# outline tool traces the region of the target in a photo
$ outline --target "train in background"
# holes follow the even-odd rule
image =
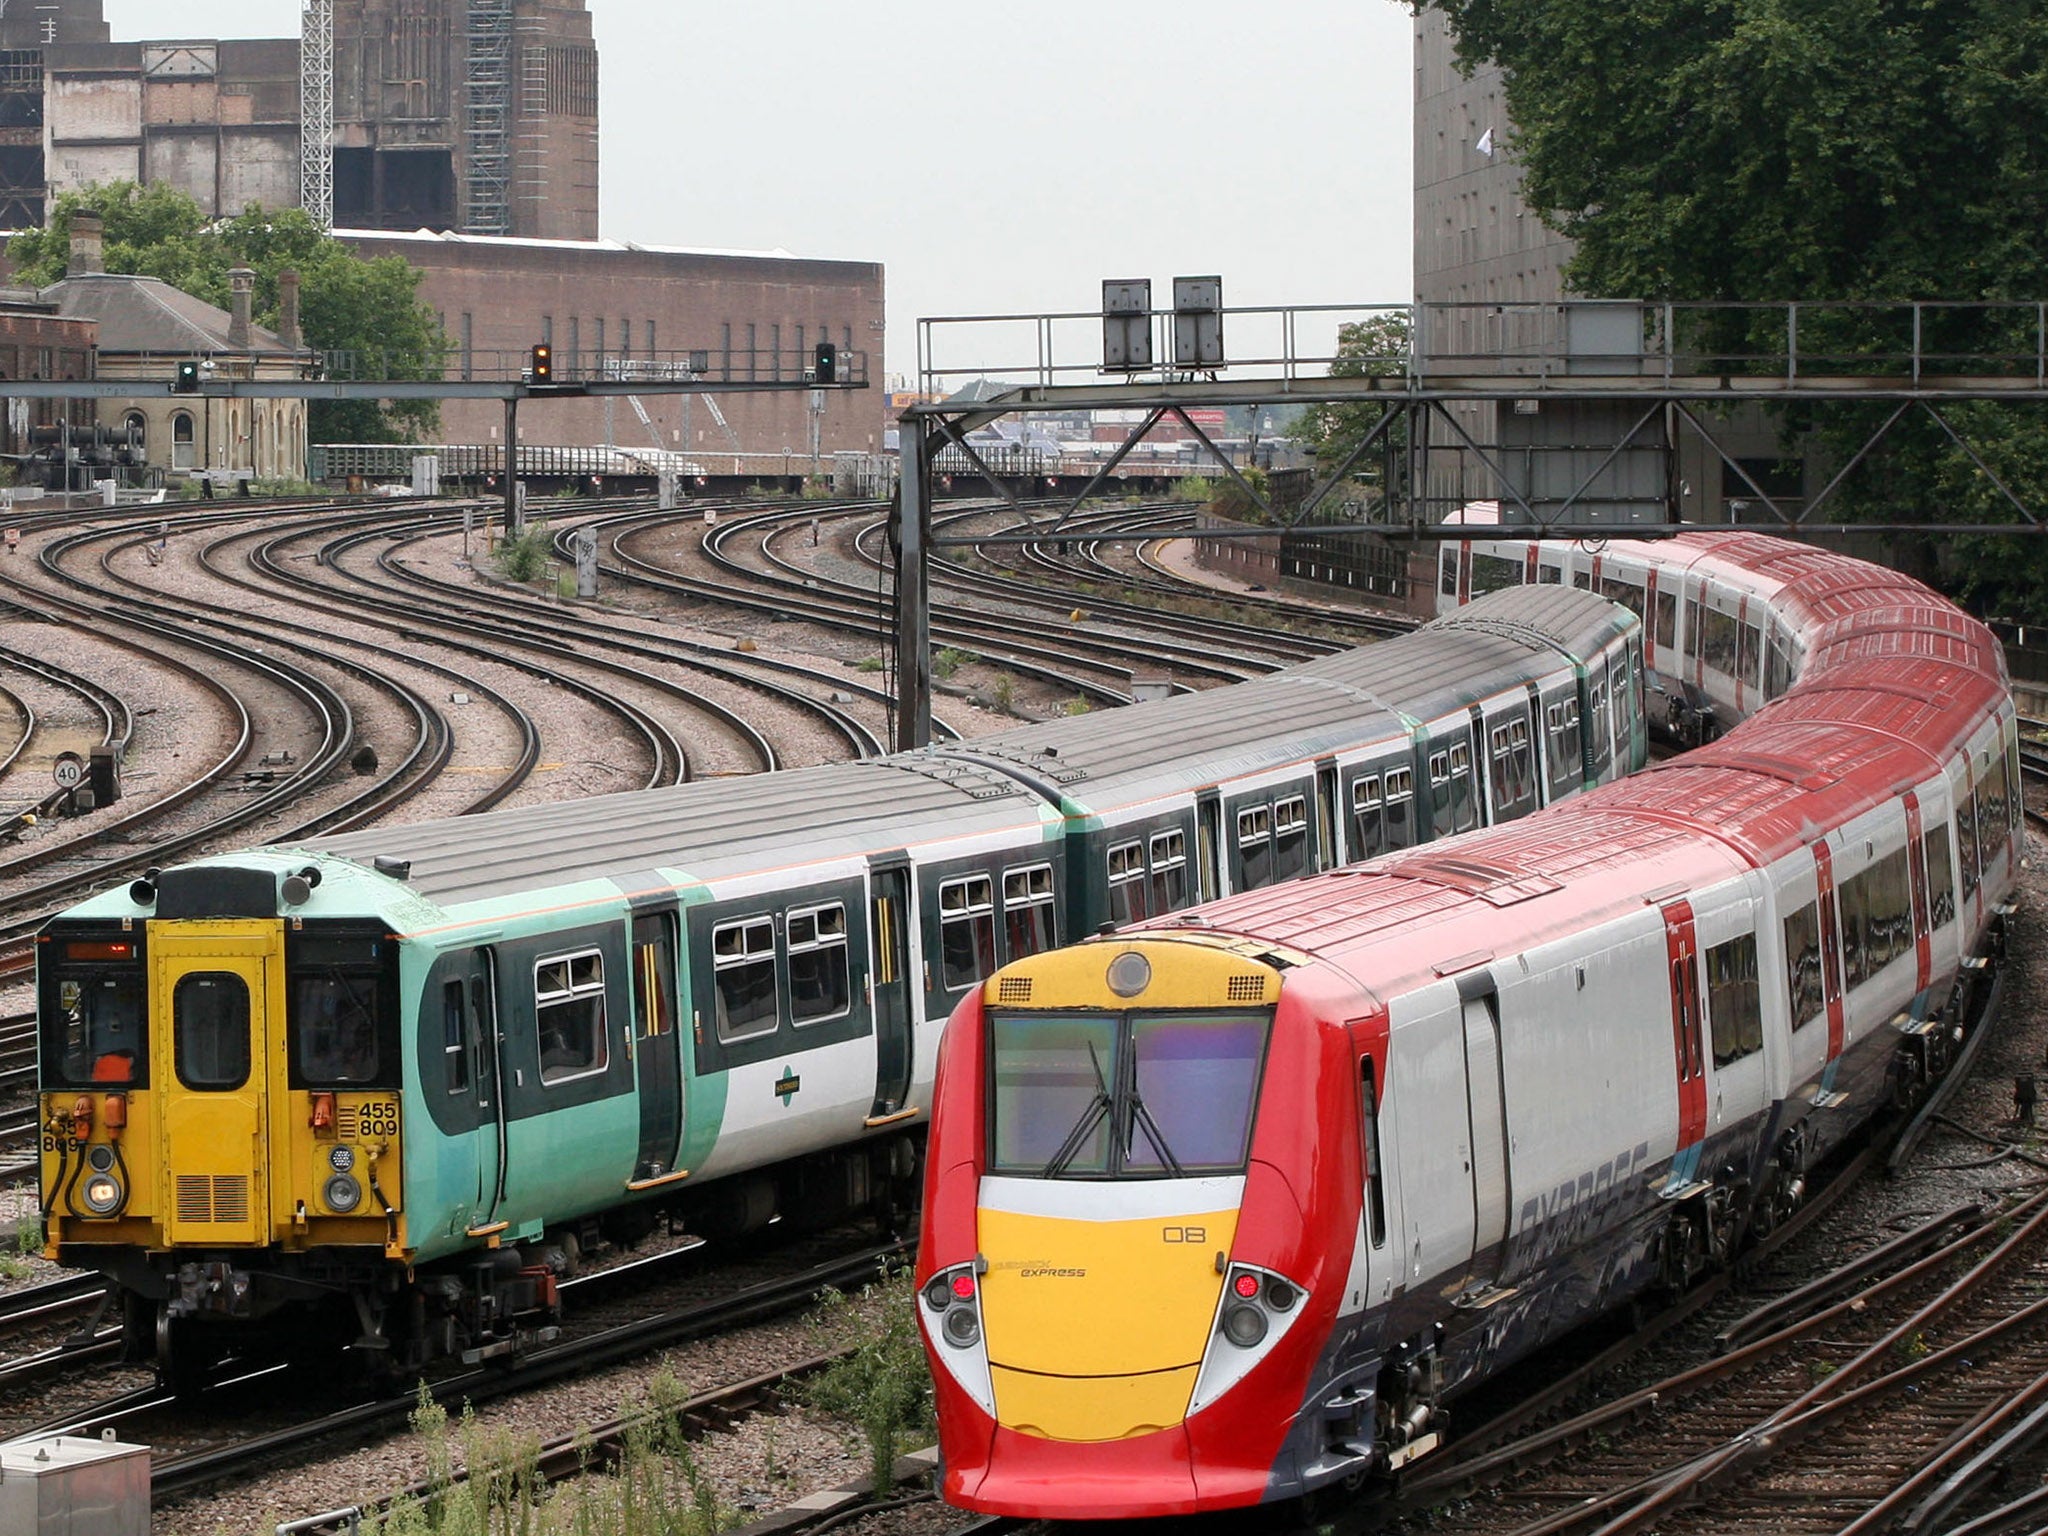
[[[1985,628],[1918,583],[1860,561],[1749,533],[1702,533],[1591,551],[1501,537],[1445,547],[1441,598],[1450,612],[1484,612],[1476,587],[1603,593],[1644,617],[1647,668],[1691,686],[1732,728],[1689,753],[1516,822],[1191,909],[1006,966],[961,1004],[943,1038],[927,1163],[917,1304],[937,1387],[945,1499],[973,1510],[1045,1518],[1156,1517],[1299,1498],[1400,1468],[1442,1445],[1457,1395],[1563,1332],[1658,1286],[1681,1287],[1795,1210],[1814,1164],[1945,1070],[1985,964],[1996,957],[2019,857],[2022,820],[2016,722],[2000,645]]]
[[[1261,680],[891,757],[340,835],[169,867],[72,907],[38,936],[41,1180],[51,1258],[105,1273],[122,1302],[130,1353],[184,1384],[259,1343],[338,1344],[391,1374],[438,1357],[491,1358],[554,1326],[556,1280],[592,1241],[633,1239],[667,1216],[709,1234],[914,1205],[940,1026],[999,967],[1082,935],[1515,816],[1578,794],[1643,762],[1641,624],[1591,593],[1506,593],[1399,639],[1314,660]]]

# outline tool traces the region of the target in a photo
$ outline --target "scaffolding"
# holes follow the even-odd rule
[[[514,37],[514,0],[469,0],[468,12],[465,129],[466,191],[463,227],[466,233],[504,236],[512,233],[511,203],[512,163],[511,133]]]
[[[301,104],[301,204],[322,230],[331,229],[334,217],[334,25],[333,0],[306,0],[302,20],[300,100]]]

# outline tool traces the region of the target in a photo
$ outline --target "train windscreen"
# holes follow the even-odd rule
[[[147,993],[141,945],[129,936],[51,936],[40,954],[41,1074],[45,1087],[127,1089],[147,1085]]]

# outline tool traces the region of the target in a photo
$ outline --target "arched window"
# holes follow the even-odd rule
[[[188,470],[196,467],[194,419],[190,412],[179,411],[172,417],[172,445],[171,468]]]
[[[126,441],[124,446],[132,445],[137,450],[147,452],[147,419],[143,412],[130,410],[124,417],[123,428]]]

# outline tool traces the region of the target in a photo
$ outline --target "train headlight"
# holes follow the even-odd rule
[[[325,1202],[332,1212],[344,1215],[349,1214],[360,1204],[362,1196],[361,1187],[353,1177],[345,1173],[336,1173],[326,1181],[323,1191]]]
[[[1212,1338],[1203,1360],[1189,1408],[1190,1415],[1203,1410],[1238,1383],[1271,1352],[1306,1309],[1300,1305],[1307,1293],[1299,1284],[1269,1270],[1243,1264],[1231,1265],[1219,1304]]]
[[[1255,1305],[1239,1304],[1225,1309],[1222,1321],[1222,1331],[1231,1343],[1245,1349],[1253,1348],[1265,1339],[1268,1329],[1267,1319],[1263,1311]]]
[[[350,1146],[338,1144],[328,1152],[328,1160],[333,1171],[344,1174],[350,1172],[355,1164],[355,1150]]]
[[[1144,955],[1135,951],[1126,951],[1117,955],[1108,966],[1105,979],[1110,990],[1119,997],[1130,998],[1142,993],[1149,986],[1152,975],[1151,965]]]
[[[920,1292],[925,1310],[921,1315],[935,1366],[941,1367],[987,1414],[994,1415],[993,1384],[983,1339],[978,1274],[985,1266],[979,1261],[941,1271],[930,1277]]]
[[[120,1209],[125,1199],[125,1192],[119,1179],[111,1173],[95,1173],[84,1182],[81,1198],[88,1211],[97,1216],[111,1216]]]
[[[945,1315],[942,1328],[947,1342],[957,1348],[968,1348],[979,1341],[981,1333],[979,1321],[974,1308],[964,1306],[951,1309]]]

